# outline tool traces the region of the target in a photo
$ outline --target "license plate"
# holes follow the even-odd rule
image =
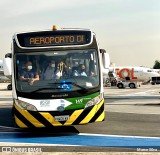
[[[55,121],[64,121],[69,120],[69,115],[66,115],[62,116],[57,116],[53,117],[55,118]]]

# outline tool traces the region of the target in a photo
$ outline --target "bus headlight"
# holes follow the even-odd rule
[[[85,108],[85,109],[89,107],[97,104],[102,100],[103,96],[103,94],[101,94],[97,96],[88,102],[86,103]]]
[[[23,101],[19,100],[15,100],[16,105],[22,109],[25,110],[33,111],[37,111],[36,107],[33,105]]]

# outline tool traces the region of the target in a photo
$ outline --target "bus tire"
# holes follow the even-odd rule
[[[15,121],[14,123],[14,128],[20,129],[20,128],[16,123]]]
[[[14,128],[19,128],[15,121],[15,108],[16,107],[12,106],[12,119],[14,123]]]

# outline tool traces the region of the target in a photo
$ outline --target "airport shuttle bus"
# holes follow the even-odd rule
[[[55,26],[52,30],[17,33],[13,36],[12,53],[4,59],[4,68],[6,76],[12,75],[13,107],[13,114],[16,126],[23,128],[33,128],[63,126],[84,124],[94,122],[99,122],[103,121],[105,117],[104,106],[104,94],[103,90],[102,65],[105,68],[106,57],[105,50],[99,49],[95,34],[90,29],[56,29]],[[83,70],[79,68],[83,66]]]

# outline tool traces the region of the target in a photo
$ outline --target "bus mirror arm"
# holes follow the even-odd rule
[[[7,53],[6,55],[5,53],[5,58],[12,58],[12,53]]]

